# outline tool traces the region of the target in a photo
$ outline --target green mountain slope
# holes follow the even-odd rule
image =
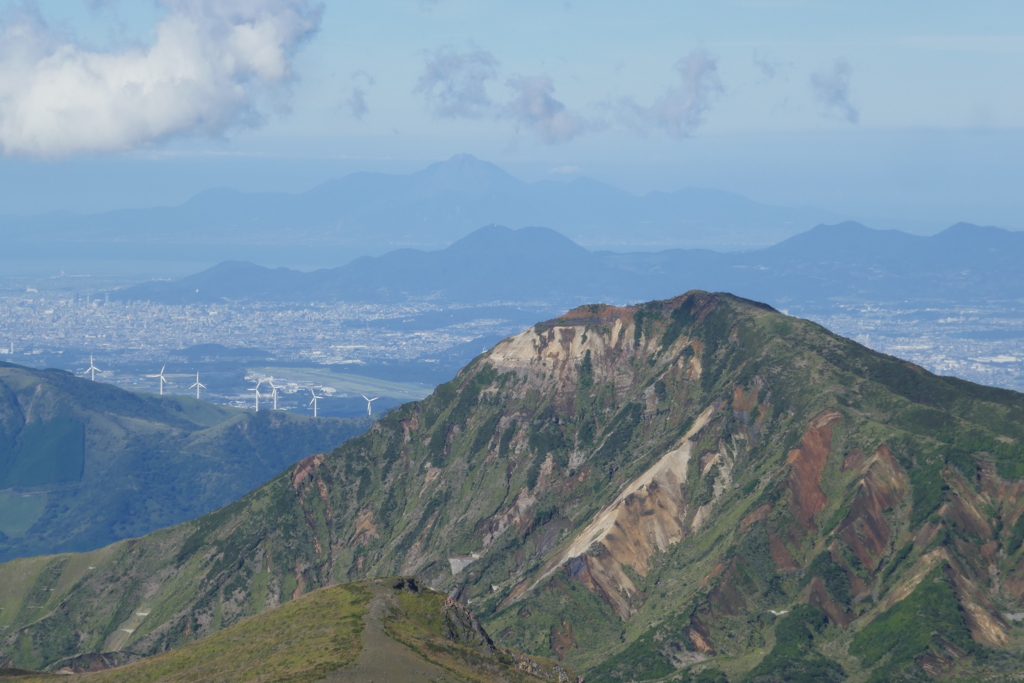
[[[179,646],[322,586],[375,576],[409,574],[470,604],[499,644],[560,661],[586,673],[588,681],[879,681],[939,677],[996,676],[1021,668],[1024,563],[1024,395],[938,376],[757,304],[726,295],[691,292],[675,299],[626,308],[585,306],[499,343],[424,401],[403,406],[330,454],[308,458],[239,501],[195,521],[85,555],[34,558],[3,564],[2,654],[10,665],[37,669],[76,654],[112,652],[135,658]]]
[[[253,413],[215,405],[182,396],[158,396],[137,394],[54,370],[36,370],[0,362],[0,559],[64,551],[89,550],[190,519],[230,502],[308,454],[329,449],[367,429],[368,420],[313,419],[277,412]]]
[[[343,681],[347,683],[370,683],[383,680],[398,683],[432,680],[484,683],[570,682],[575,676],[554,662],[496,647],[473,615],[464,606],[407,578],[376,580],[321,589],[218,632],[196,643],[110,670],[75,671],[87,662],[68,663],[51,676],[32,676],[30,680],[108,683],[222,683]]]

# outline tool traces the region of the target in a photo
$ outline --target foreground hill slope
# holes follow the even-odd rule
[[[503,341],[422,402],[405,405],[332,453],[308,458],[232,505],[187,524],[84,555],[31,558],[1,565],[3,655],[11,666],[58,666],[62,658],[107,651],[134,658],[177,647],[317,588],[370,576],[412,574],[470,605],[498,643],[584,670],[589,680],[884,681],[936,676],[996,675],[1021,668],[1024,581],[1024,395],[937,376],[750,301],[697,291],[634,307],[585,306]]]
[[[96,667],[98,660],[69,662],[49,676],[22,672],[29,680],[105,683],[250,683],[254,681],[300,683],[319,681],[354,683],[381,681],[411,683],[437,679],[465,683],[568,683],[577,677],[556,663],[497,647],[468,609],[444,595],[420,586],[413,578],[401,577],[373,580],[321,589],[223,630],[200,641],[163,654],[105,671]]]
[[[57,370],[38,370],[0,362],[0,559],[73,550],[89,550],[187,520],[231,502],[308,454],[331,448],[364,431],[370,423],[365,419],[311,418],[270,411],[255,413],[211,404],[188,397],[137,394]]]

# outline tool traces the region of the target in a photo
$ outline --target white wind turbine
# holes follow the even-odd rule
[[[92,354],[90,357],[90,366],[83,372],[87,373],[91,373],[91,380],[95,382],[95,373],[100,370],[94,365]]]
[[[364,395],[361,396],[367,401],[367,414],[370,415],[372,414],[372,402],[379,399],[381,397],[369,398]]]
[[[200,397],[200,388],[204,389],[208,387],[200,383],[199,378],[199,374],[197,371],[196,376],[196,383],[189,387],[189,389],[195,388],[196,392],[196,398],[199,399]]]
[[[165,378],[164,372],[166,368],[166,365],[164,365],[159,373],[154,375],[147,375],[147,377],[154,378],[159,378],[160,383],[159,392],[160,396],[164,394],[164,384],[173,384]]]
[[[310,388],[312,399],[309,405],[312,405],[314,410],[314,417],[317,417],[317,401],[320,399],[316,395],[314,391]]]
[[[265,381],[261,379],[257,381],[256,385],[253,390],[255,393],[255,411],[258,412],[259,408],[259,397],[260,399],[259,388],[261,384]]]
[[[273,410],[277,410],[277,404],[278,388],[273,382],[273,378],[269,378],[268,382],[272,388]]]

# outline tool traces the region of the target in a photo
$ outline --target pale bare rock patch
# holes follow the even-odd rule
[[[653,465],[626,486],[611,503],[604,507],[584,529],[576,535],[569,545],[547,564],[539,577],[525,590],[518,591],[509,599],[514,601],[538,585],[571,560],[583,556],[591,576],[621,616],[628,616],[633,610],[626,599],[638,593],[634,585],[620,567],[626,564],[643,577],[648,572],[650,560],[656,552],[663,551],[684,538],[685,532],[683,525],[687,510],[682,496],[681,485],[686,482],[688,466],[693,446],[693,437],[709,422],[715,411],[713,404],[702,412],[685,435]],[[595,554],[592,549],[599,546],[600,550]]]

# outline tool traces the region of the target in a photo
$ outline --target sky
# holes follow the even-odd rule
[[[526,181],[589,176],[636,193],[696,186],[726,189],[770,204],[819,206],[872,224],[931,232],[960,220],[1024,229],[1024,199],[1019,191],[1024,142],[1024,6],[1019,0],[964,2],[779,0],[607,2],[589,1],[390,0],[318,3],[307,0],[43,0],[28,3],[0,0],[0,213],[81,212],[175,204],[208,187],[297,192],[355,171],[407,173],[464,151],[493,162]]]

